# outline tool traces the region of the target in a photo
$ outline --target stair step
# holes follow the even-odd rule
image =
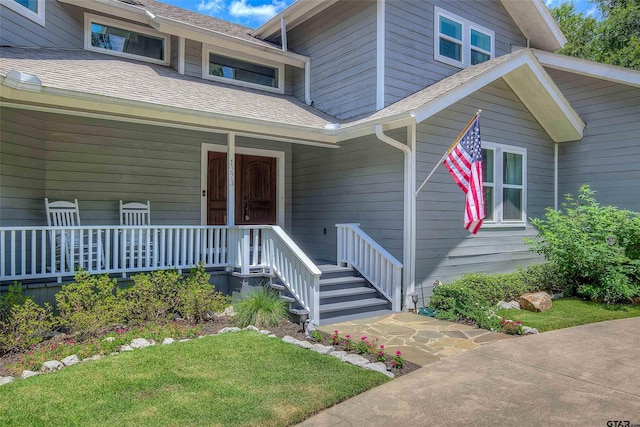
[[[281,299],[289,303],[294,303],[298,301],[295,298],[287,296],[281,295],[280,294],[280,299]]]
[[[273,289],[281,291],[286,289],[287,288],[283,285],[274,283],[271,283],[269,286]]]
[[[320,300],[324,299],[342,297],[357,295],[375,294],[377,293],[376,289],[368,287],[353,287],[355,288],[341,289],[333,290],[320,292]]]
[[[300,316],[301,315],[309,315],[309,311],[305,309],[298,309],[292,308],[288,311],[292,313],[292,314]]]
[[[359,309],[364,308],[390,304],[386,299],[372,298],[359,300],[320,305],[320,313],[327,313],[335,311],[350,310]]]
[[[321,318],[320,324],[325,326],[330,325],[356,320],[365,319],[392,314],[394,312],[389,309],[384,309],[380,310],[370,311],[359,313],[342,315],[338,315],[331,317],[325,316]]]
[[[364,283],[367,281],[361,277],[349,276],[351,277],[344,277],[324,279],[320,279],[319,282],[320,286],[328,286],[344,284],[349,283]]]
[[[340,277],[348,277],[354,275],[354,270],[351,268],[345,267],[329,264],[323,265],[316,265],[320,270],[324,279]]]

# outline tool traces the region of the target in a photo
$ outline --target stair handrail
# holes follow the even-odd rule
[[[337,265],[344,265],[350,268],[354,268],[386,298],[392,303],[392,311],[401,311],[401,281],[403,264],[360,228],[360,223],[348,223],[346,224],[336,224],[337,232]]]

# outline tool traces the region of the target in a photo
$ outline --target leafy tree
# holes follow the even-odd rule
[[[550,10],[567,39],[567,44],[558,52],[567,55],[609,64],[640,70],[640,0],[590,0],[596,7],[601,18],[597,19],[592,16],[587,16],[577,11],[573,3],[565,2]]]

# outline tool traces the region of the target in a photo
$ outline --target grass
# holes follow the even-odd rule
[[[296,424],[318,411],[390,380],[382,374],[362,369],[323,355],[285,343],[280,340],[249,332],[241,332],[220,335],[167,346],[156,346],[70,367],[54,373],[19,381],[0,387],[0,425],[7,426],[92,426],[115,425],[157,426],[207,426],[242,425],[280,426]]]
[[[523,325],[535,328],[542,332],[554,330],[591,323],[633,317],[640,317],[640,305],[609,305],[576,299],[570,298],[554,300],[552,308],[544,312],[539,313],[522,310],[511,310],[501,309],[496,311],[497,315],[505,317],[512,320],[520,320]]]

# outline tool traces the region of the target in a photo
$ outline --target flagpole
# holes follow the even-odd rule
[[[417,197],[419,193],[424,186],[435,172],[438,167],[446,158],[452,149],[453,149],[460,139],[468,129],[476,118],[481,114],[482,110],[480,108],[477,112],[460,133],[454,140],[450,147],[447,150],[442,157],[434,167],[430,173],[427,177],[419,187],[414,194],[414,197],[418,198]]]

